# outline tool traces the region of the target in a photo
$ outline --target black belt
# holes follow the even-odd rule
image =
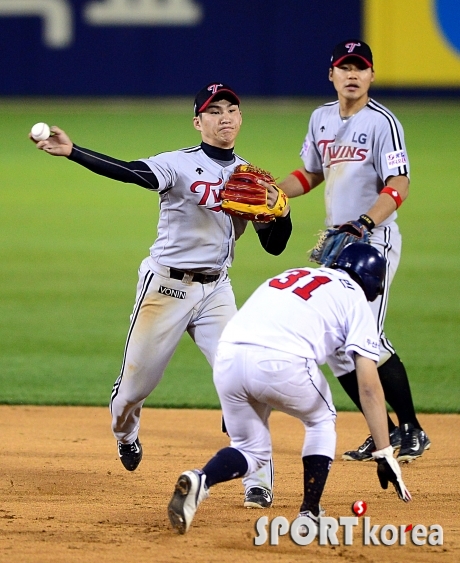
[[[204,284],[210,283],[219,280],[220,274],[213,275],[209,275],[200,273],[189,272],[173,269],[175,268],[170,268],[170,277],[174,279],[181,280],[187,275],[191,277],[190,281],[194,282],[198,282]]]

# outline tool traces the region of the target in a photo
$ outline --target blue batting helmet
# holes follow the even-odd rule
[[[345,246],[334,262],[331,267],[344,270],[362,287],[368,301],[374,301],[383,291],[386,272],[386,261],[382,254],[374,247],[367,243],[357,242]]]

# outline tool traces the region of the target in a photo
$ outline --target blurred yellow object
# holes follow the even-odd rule
[[[382,87],[460,87],[460,54],[449,42],[439,24],[436,12],[436,0],[364,0],[364,40],[368,42],[373,52],[374,64],[376,72],[375,85]]]

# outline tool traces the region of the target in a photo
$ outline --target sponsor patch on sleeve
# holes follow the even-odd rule
[[[385,155],[387,163],[388,169],[392,169],[396,168],[400,166],[407,165],[407,159],[405,151],[399,150],[401,151],[395,151],[388,153]]]
[[[301,157],[306,155],[308,151],[310,144],[307,139],[306,137],[305,139],[301,149],[300,154]]]
[[[375,352],[373,351],[378,352],[380,347],[378,341],[370,337],[366,337],[366,343],[367,347],[369,350]]]

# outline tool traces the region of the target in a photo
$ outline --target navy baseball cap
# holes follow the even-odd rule
[[[200,90],[195,97],[194,106],[194,115],[197,116],[206,109],[213,99],[219,96],[219,100],[224,98],[233,103],[239,106],[240,104],[240,100],[232,88],[225,84],[221,83],[214,83],[209,84]]]
[[[355,57],[360,59],[365,63],[367,67],[373,67],[373,61],[372,52],[369,46],[363,41],[356,39],[350,39],[352,40],[347,40],[340,43],[334,47],[331,59],[331,67],[340,65],[348,58]]]

